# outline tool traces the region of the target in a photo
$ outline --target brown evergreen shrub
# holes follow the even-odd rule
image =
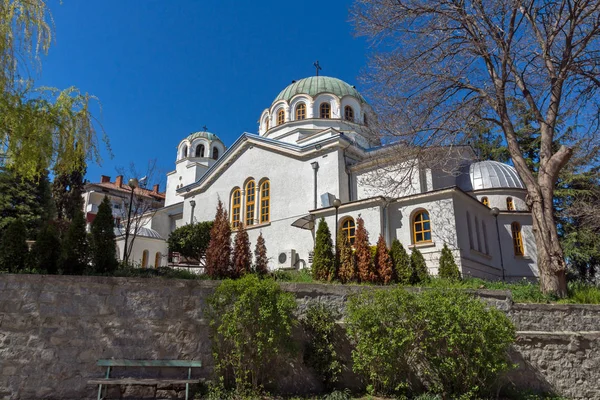
[[[369,244],[368,232],[366,230],[364,226],[364,221],[360,216],[357,220],[356,234],[355,239],[356,259],[357,265],[358,277],[361,282],[377,282],[377,275],[375,269]]]
[[[265,241],[261,233],[260,233],[256,243],[255,252],[254,251],[255,256],[255,260],[254,271],[259,275],[266,275],[268,272],[268,262],[267,251]]]
[[[342,283],[355,282],[357,279],[356,263],[354,254],[346,235],[342,232],[338,232],[338,239],[339,263],[338,278]]]
[[[250,272],[251,272],[251,264],[252,260],[249,237],[243,223],[240,223],[235,238],[234,243],[232,263],[233,265],[233,277],[238,278]]]
[[[381,234],[379,237],[376,248],[375,263],[375,268],[378,274],[379,282],[385,285],[392,283],[394,279],[393,263],[388,251],[387,246],[385,240]]]
[[[227,213],[223,208],[223,203],[219,200],[214,222],[210,234],[211,238],[206,253],[206,272],[212,279],[223,279],[231,276],[231,227],[229,222]]]

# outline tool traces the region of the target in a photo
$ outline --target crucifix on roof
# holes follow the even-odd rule
[[[321,70],[322,69],[320,65],[318,60],[313,64],[316,69],[316,76],[319,76],[319,70]]]
[[[206,132],[207,130],[207,128],[205,124],[203,127],[203,131]]]

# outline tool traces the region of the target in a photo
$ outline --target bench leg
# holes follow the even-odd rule
[[[97,399],[100,400],[102,399],[102,389],[103,385],[101,384],[99,384],[98,396]],[[109,378],[111,366],[107,367],[106,376],[107,380]],[[104,391],[107,391],[107,387],[106,390]]]
[[[186,383],[186,394],[185,399],[188,400],[189,396],[189,383]],[[191,368],[192,367],[188,368],[188,379],[191,379]]]

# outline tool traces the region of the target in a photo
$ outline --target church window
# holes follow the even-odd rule
[[[195,157],[204,157],[204,152],[205,150],[204,145],[200,144],[196,147],[195,153]]]
[[[327,102],[323,102],[325,103],[321,103],[320,108],[320,118],[327,119],[331,118],[331,107],[329,103]]]
[[[512,211],[516,210],[515,209],[514,204],[512,197],[508,197],[506,200],[507,206],[507,210]]]
[[[484,205],[489,207],[489,202],[488,197],[482,197],[481,199],[481,203]]]
[[[345,106],[344,111],[344,116],[345,120],[352,122],[354,122],[354,111],[352,107],[350,106]]]
[[[485,254],[490,254],[489,251],[488,243],[487,230],[486,225],[484,221],[482,221],[482,225],[483,237],[484,242]]]
[[[285,111],[284,109],[280,109],[277,114],[277,125],[280,125],[284,123],[285,121]]]
[[[246,225],[253,225],[254,223],[255,206],[256,188],[255,182],[252,180],[246,184]]]
[[[240,223],[241,201],[241,192],[239,188],[238,188],[233,191],[231,201],[231,219],[233,229],[237,229]]]
[[[187,150],[188,150],[187,146],[184,146],[182,149],[182,158],[186,158],[187,156]]]
[[[148,262],[149,252],[148,250],[144,250],[142,254],[142,261],[141,266],[142,268],[146,268],[148,266]]]
[[[265,120],[265,132],[269,130],[269,118],[268,116]]]
[[[214,147],[213,150],[213,154],[212,158],[215,160],[217,160],[219,155],[219,151],[218,148]]]
[[[430,218],[428,212],[424,210],[417,212],[413,218],[413,243],[431,242],[431,235]]]
[[[266,223],[270,221],[270,182],[267,180],[261,184],[260,189],[260,223]]]
[[[296,120],[304,120],[306,117],[306,106],[304,103],[300,103],[296,108]]]
[[[155,268],[159,268],[161,265],[161,254],[160,252],[156,252],[155,257],[155,262],[154,266]]]
[[[511,225],[511,229],[513,240],[514,254],[517,256],[523,256],[524,254],[523,241],[522,239],[521,226],[518,222],[513,222]]]
[[[353,218],[352,217],[348,217],[342,221],[341,227],[342,231],[342,234],[347,238],[348,242],[352,245],[354,245],[355,239],[355,222]]]

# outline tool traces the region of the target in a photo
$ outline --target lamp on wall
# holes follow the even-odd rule
[[[133,199],[135,189],[139,186],[139,181],[135,178],[129,178],[128,185],[131,189],[130,199],[128,207],[128,215],[125,234],[124,249],[123,259],[126,266],[128,265],[128,245],[129,233],[131,225],[131,215]]]
[[[196,203],[194,199],[193,199],[191,200],[190,201],[191,210],[190,219],[190,224],[193,224],[193,221],[194,209],[196,205]]]
[[[498,242],[500,255],[500,261],[502,273],[502,279],[504,282],[505,278],[505,272],[503,264],[503,257],[501,243],[499,227],[498,220],[498,216],[500,212],[500,210],[496,207],[494,207],[490,209],[490,214],[494,216],[495,217],[495,221],[497,233]]]

